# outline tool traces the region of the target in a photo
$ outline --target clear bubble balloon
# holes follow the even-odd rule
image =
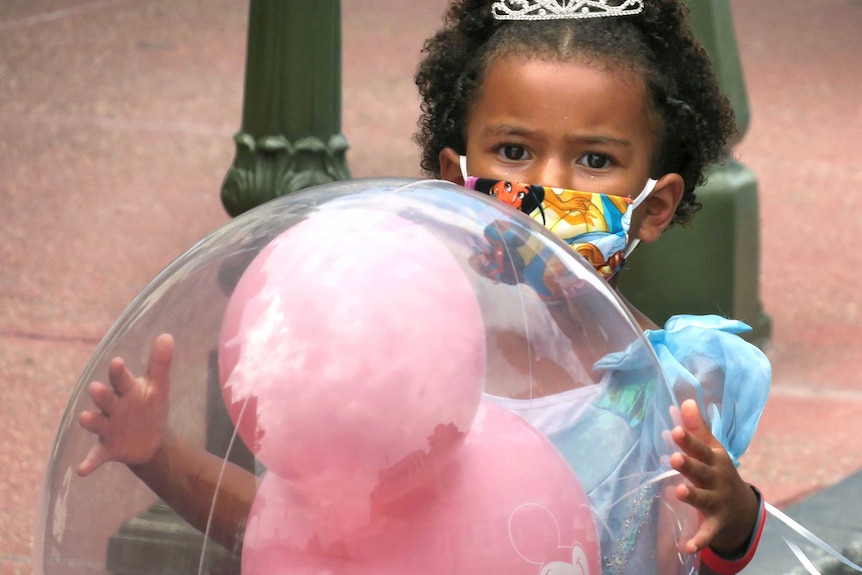
[[[675,541],[691,522],[685,511],[671,508],[672,528],[658,531],[650,518],[668,504],[665,431],[671,427],[674,398],[643,335],[620,300],[595,271],[539,223],[487,196],[439,180],[369,179],[334,183],[281,197],[237,217],[199,242],[158,275],[116,320],[79,378],[60,426],[44,480],[34,550],[37,573],[243,572],[330,573],[413,572],[418,560],[440,573],[600,573],[600,562],[621,557],[651,572],[685,572],[692,561],[676,553]],[[133,375],[145,374],[155,338],[169,332],[174,341],[164,438],[183,448],[157,480],[144,469],[109,461],[84,478],[75,470],[99,439],[77,423],[80,412],[99,412],[88,392],[91,381],[108,381],[109,362],[119,355]],[[456,546],[440,538],[448,529],[465,531]],[[197,467],[199,453],[216,464],[212,475]],[[250,484],[249,498],[236,495]]]

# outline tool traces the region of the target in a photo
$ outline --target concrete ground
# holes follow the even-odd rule
[[[60,419],[78,377],[103,335],[136,294],[167,264],[228,219],[219,202],[219,187],[234,154],[232,135],[240,126],[248,3],[224,0],[6,0],[0,4],[0,422],[0,575],[30,573],[32,541],[41,480]],[[862,2],[855,0],[731,0],[753,119],[736,155],[759,179],[761,220],[761,299],[774,324],[768,351],[775,373],[771,399],[741,470],[773,504],[786,509],[854,476],[862,466],[862,253],[853,246],[862,233],[862,145],[862,65]],[[438,25],[446,0],[343,0],[343,130],[352,145],[347,159],[355,176],[418,175],[416,153],[410,142],[418,109],[411,78],[423,39]],[[836,522],[859,533],[859,515],[837,503],[832,508]]]

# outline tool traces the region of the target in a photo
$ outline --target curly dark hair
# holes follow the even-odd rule
[[[425,42],[415,81],[422,99],[421,114],[415,139],[422,149],[421,168],[429,176],[440,177],[439,151],[449,146],[463,155],[466,151],[465,132],[470,108],[476,97],[489,64],[498,56],[514,54],[546,59],[578,59],[627,67],[642,77],[656,120],[658,157],[654,158],[653,178],[668,173],[679,173],[685,181],[684,194],[672,222],[685,225],[701,206],[696,200],[694,189],[705,182],[705,168],[722,159],[725,149],[736,130],[733,110],[720,88],[707,53],[693,35],[687,21],[688,10],[680,0],[646,0],[643,12],[637,15],[572,20],[496,21],[491,12],[492,0],[455,0],[446,13],[443,27]]]

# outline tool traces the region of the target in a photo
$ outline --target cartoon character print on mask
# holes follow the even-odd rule
[[[626,213],[632,202],[630,198],[569,190],[550,188],[545,198],[546,226],[588,261],[603,277],[608,278],[620,270],[624,262],[628,231],[625,219]]]
[[[528,214],[541,207],[545,197],[545,188],[538,186],[481,178],[467,178],[472,181],[466,187],[489,195]]]
[[[488,194],[518,209],[541,222],[589,262],[606,279],[611,277],[621,269],[626,256],[632,202],[631,198],[534,185],[515,183],[484,178],[468,177],[464,180],[467,188]]]
[[[520,229],[504,221],[496,220],[484,228],[484,237],[490,246],[490,250],[480,250],[476,256],[479,267],[486,276],[496,281],[510,285],[514,285],[523,280],[519,271],[524,269],[526,262],[518,249],[526,244],[526,239]]]

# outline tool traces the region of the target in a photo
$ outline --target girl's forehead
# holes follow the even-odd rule
[[[642,77],[630,68],[618,64],[580,59],[543,59],[516,54],[510,54],[494,58],[488,65],[470,110],[468,128],[478,128],[478,124],[516,124],[522,122],[536,129],[561,130],[580,130],[591,129],[652,137],[655,131]]]

